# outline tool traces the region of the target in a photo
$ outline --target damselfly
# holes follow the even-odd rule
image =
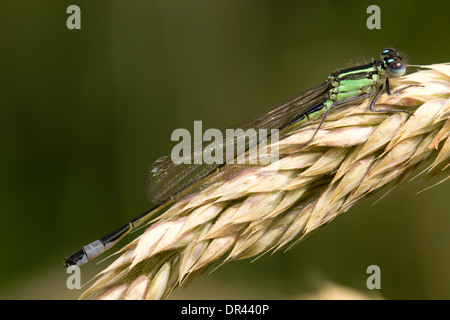
[[[389,79],[403,76],[406,70],[406,66],[402,55],[395,49],[387,48],[381,51],[381,60],[374,60],[370,63],[345,69],[332,73],[325,82],[311,89],[302,92],[292,97],[270,111],[247,122],[233,127],[245,130],[249,128],[259,129],[263,128],[268,130],[275,129],[279,130],[280,139],[292,128],[306,124],[311,120],[323,116],[307,144],[313,140],[328,114],[333,109],[342,105],[372,97],[369,109],[373,112],[385,112],[392,113],[401,112],[410,113],[402,110],[388,109],[375,109],[375,104],[384,88],[388,95],[397,93],[408,87],[408,86],[391,93]],[[159,205],[145,212],[106,236],[89,244],[65,259],[65,267],[73,265],[81,266],[112,247],[121,239],[130,232],[140,226],[153,215],[176,200],[193,193],[202,185],[204,180],[224,164],[217,163],[209,164],[174,164],[170,156],[166,156],[157,160],[149,170],[146,179],[146,191],[148,198]],[[225,152],[224,157],[229,157]]]

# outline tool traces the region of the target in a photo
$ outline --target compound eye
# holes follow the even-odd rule
[[[390,57],[398,55],[397,54],[397,50],[393,48],[386,48],[381,51],[380,55],[383,61],[386,58],[390,58]]]
[[[387,60],[388,65],[387,69],[390,77],[395,78],[396,78],[400,77],[404,75],[406,70],[406,66],[404,61],[400,60],[389,59],[388,62]]]

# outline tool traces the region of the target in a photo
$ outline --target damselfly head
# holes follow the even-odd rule
[[[384,63],[389,75],[389,77],[393,78],[397,78],[403,76],[405,73],[406,69],[406,65],[404,61],[402,60],[403,56],[399,53],[397,49],[391,48],[386,48],[381,51],[380,55]]]
[[[390,78],[397,78],[403,76],[405,73],[406,69],[406,65],[404,61],[400,60],[397,60],[391,59],[387,61],[387,70]]]

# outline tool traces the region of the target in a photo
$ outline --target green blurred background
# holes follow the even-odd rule
[[[2,1],[0,5],[0,227],[0,299],[73,299],[81,292],[66,289],[66,274],[62,266],[64,256],[113,230],[151,206],[143,192],[143,180],[147,168],[155,159],[171,151],[170,135],[175,128],[193,129],[193,120],[203,120],[203,128],[224,128],[258,114],[299,91],[319,83],[335,70],[361,61],[361,57],[375,57],[386,46],[398,46],[413,64],[448,62],[450,49],[448,15],[449,1],[354,1],[209,1],[60,1]],[[321,283],[329,281],[372,294],[366,287],[366,268],[373,263],[381,267],[381,288],[377,293],[387,299],[450,299],[450,218],[448,206],[449,182],[419,194],[415,194],[436,180],[402,186],[372,207],[381,194],[362,202],[288,252],[265,256],[252,263],[248,260],[229,263],[209,275],[205,274],[186,289],[175,292],[172,298],[292,299],[317,289]],[[71,3],[81,7],[81,30],[68,30],[66,9]],[[368,30],[366,9],[372,3],[381,7],[381,30]],[[91,263],[82,269],[83,283],[108,264]]]

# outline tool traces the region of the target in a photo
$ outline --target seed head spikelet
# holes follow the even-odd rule
[[[264,253],[288,248],[350,208],[357,202],[390,183],[392,188],[415,177],[420,172],[420,177],[443,176],[441,183],[449,179],[450,145],[450,63],[422,67],[420,71],[391,81],[393,89],[412,84],[417,84],[395,95],[382,94],[375,106],[380,109],[400,109],[411,112],[413,116],[403,113],[378,113],[369,111],[370,98],[360,104],[346,105],[332,110],[312,141],[304,147],[315,131],[320,119],[294,129],[278,143],[280,158],[275,164],[244,166],[237,170],[228,164],[212,175],[223,177],[199,192],[180,199],[159,217],[153,220],[145,232],[122,249],[118,258],[97,276],[96,282],[83,294],[81,298],[110,299],[164,299],[178,286],[186,285],[205,271],[237,259],[256,258]]]

